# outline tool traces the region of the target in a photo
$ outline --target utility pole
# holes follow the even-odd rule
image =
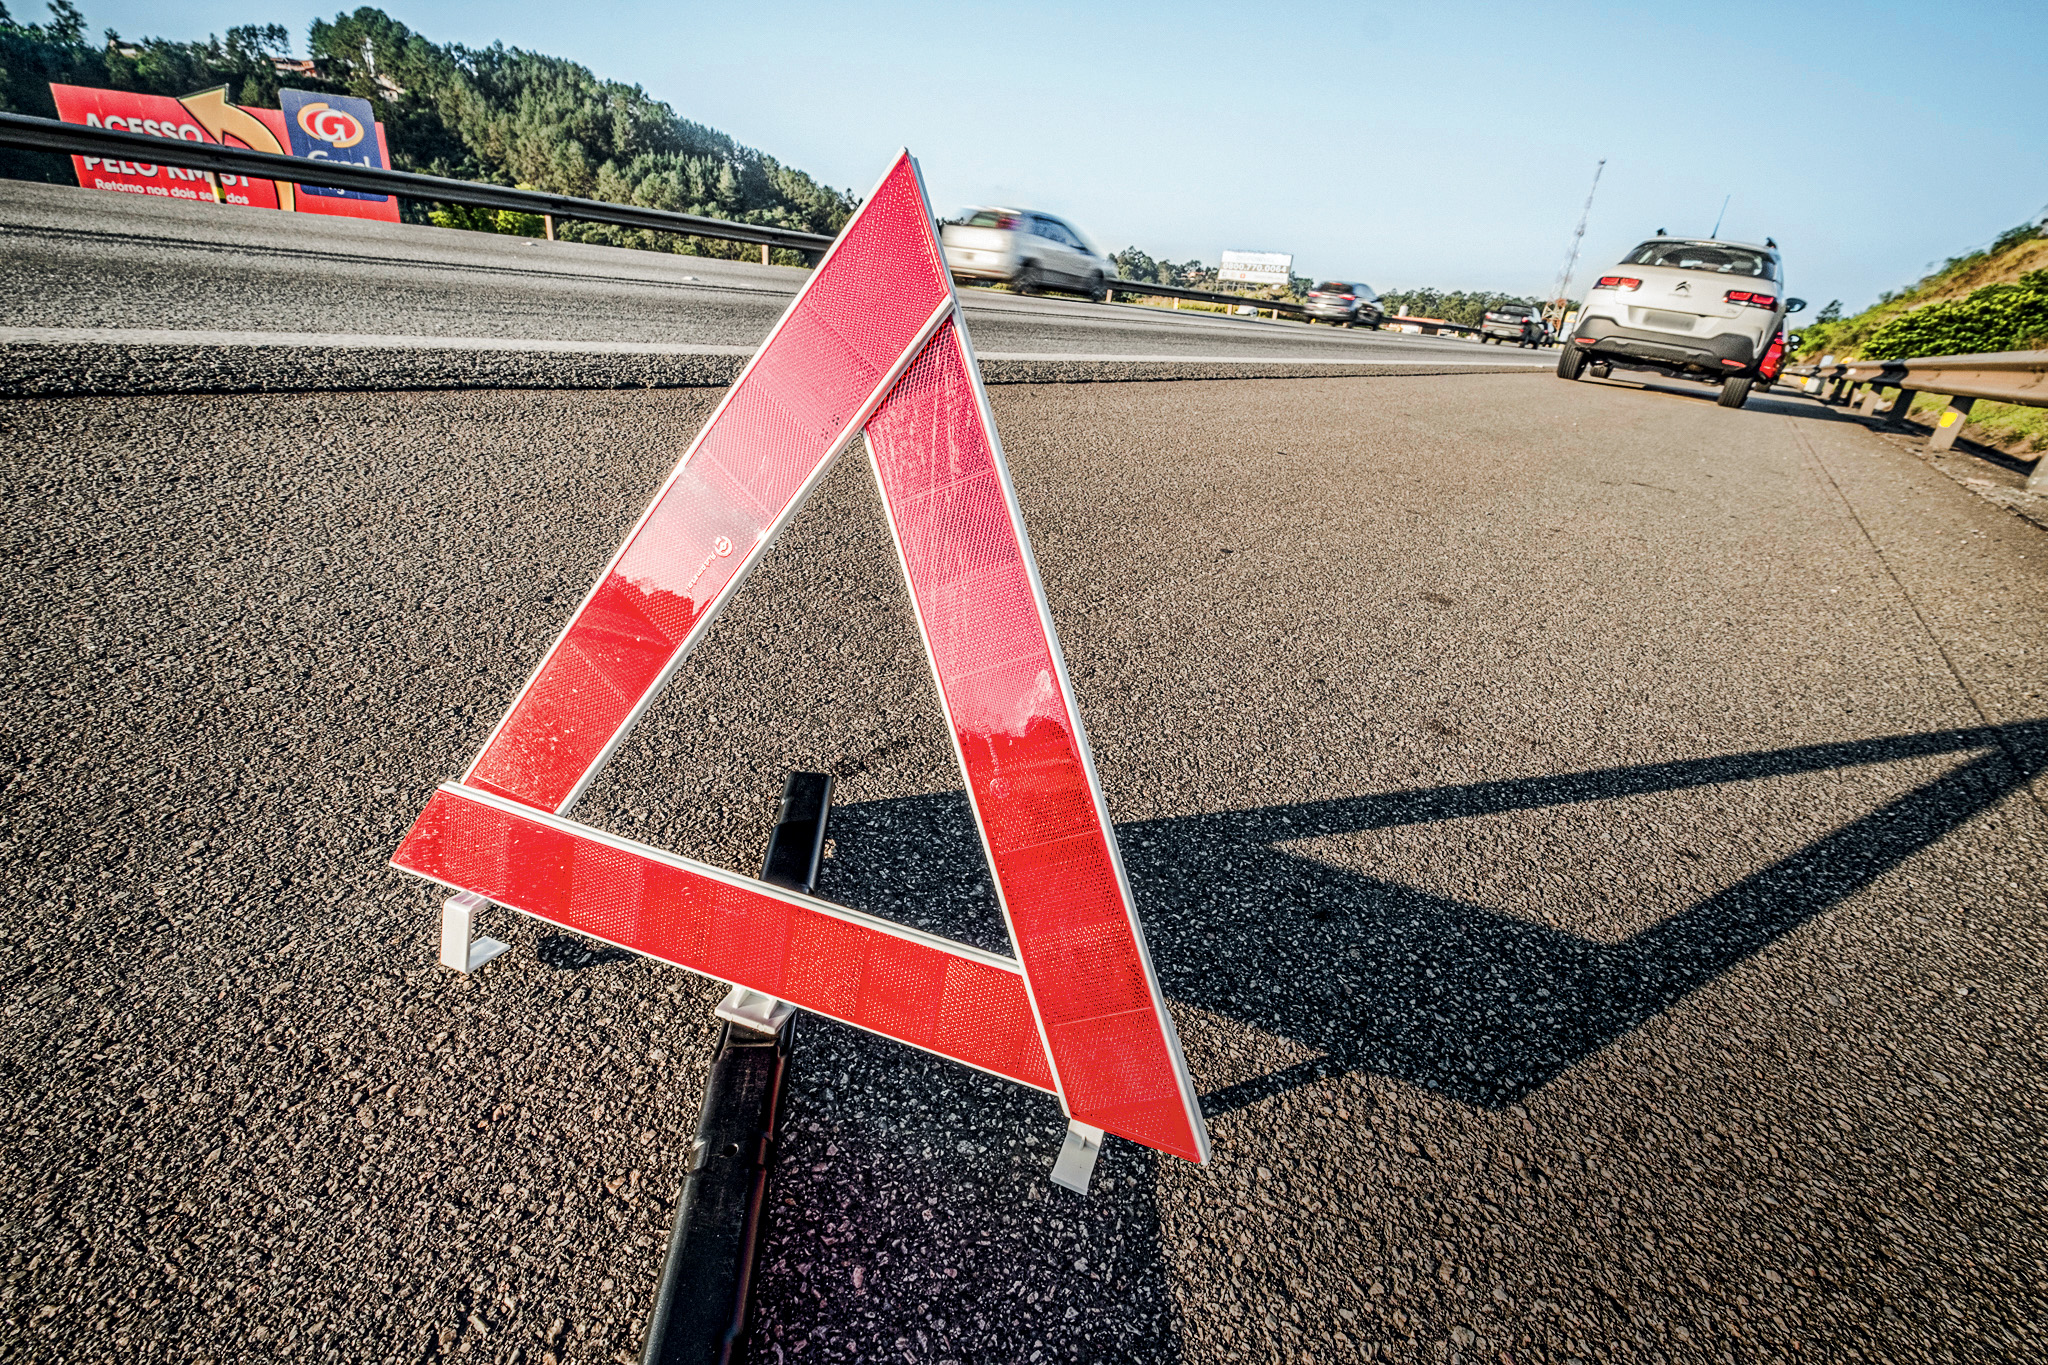
[[[1564,316],[1568,305],[1567,293],[1587,226],[1598,183],[1605,164],[1604,157],[1597,164],[1591,187],[1580,218],[1571,239],[1566,259],[1553,291],[1549,308],[1555,309],[1555,316],[1551,318],[1552,325],[1558,332],[1562,333]]]

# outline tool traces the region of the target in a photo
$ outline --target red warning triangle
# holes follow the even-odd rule
[[[439,788],[392,859],[399,868],[635,951],[763,993],[1058,1095],[1070,1118],[1189,1160],[1206,1161],[1209,1145],[1195,1093],[1147,951],[1035,563],[916,165],[901,153],[721,403],[461,780]],[[1017,957],[1003,957],[610,835],[564,817],[753,565],[852,438],[863,430]]]

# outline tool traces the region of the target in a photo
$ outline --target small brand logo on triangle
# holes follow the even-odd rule
[[[1209,1145],[1196,1096],[1145,945],[1029,544],[915,162],[901,153],[712,416],[464,776],[436,791],[392,859],[398,868],[617,945],[780,999],[1057,1095],[1070,1119],[1191,1160],[1206,1161]],[[1003,957],[636,843],[566,819],[566,814],[767,547],[854,436],[864,431],[1016,956]]]

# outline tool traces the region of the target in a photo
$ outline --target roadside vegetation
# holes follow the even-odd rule
[[[2039,222],[2030,222],[2004,232],[1990,246],[1954,257],[1915,284],[1881,295],[1877,303],[1857,314],[1842,318],[1838,302],[1827,305],[1802,331],[1801,361],[1829,353],[1839,358],[1900,358],[1911,355],[1960,354],[2048,346],[2048,257],[2048,241]]]
[[[1197,260],[1178,263],[1153,257],[1134,245],[1109,255],[1122,279],[1188,288],[1243,294],[1250,303],[1265,298],[1305,302],[1308,293],[1318,281],[1304,276],[1294,276],[1288,289],[1253,289],[1238,283],[1219,283],[1217,268]],[[1538,300],[1497,293],[1457,291],[1449,292],[1428,288],[1379,293],[1380,303],[1390,318],[1405,309],[1411,315],[1476,326],[1485,312],[1509,304],[1537,305]],[[1184,302],[1183,308],[1197,306]]]
[[[2004,233],[1985,248],[1954,257],[1914,285],[1885,294],[1870,309],[1842,318],[1839,303],[1829,303],[1803,331],[1799,360],[1812,362],[1822,357],[1884,359],[2048,349],[2048,240],[2041,222],[2027,222]],[[2048,449],[2048,410],[1980,401],[1969,415],[1971,437],[2018,455]],[[1915,400],[1914,412],[1942,408],[1947,399],[1927,394]]]
[[[1479,326],[1484,313],[1509,305],[1541,306],[1541,300],[1498,293],[1464,292],[1446,292],[1424,288],[1380,294],[1380,301],[1390,318],[1405,308],[1410,316],[1433,318],[1469,326]]]
[[[379,9],[366,7],[311,24],[307,44],[311,64],[292,69],[290,32],[277,24],[241,26],[201,42],[88,37],[85,16],[70,0],[52,0],[46,24],[20,23],[0,3],[0,109],[54,118],[48,84],[55,82],[177,96],[224,85],[239,104],[276,107],[281,86],[353,95],[370,100],[384,123],[394,168],[819,233],[835,233],[857,207],[853,193],[833,189],[718,131],[684,119],[639,87],[602,80],[578,63],[497,44],[480,49],[433,43]],[[757,258],[758,246],[567,221],[559,237],[698,255]],[[407,218],[478,230],[538,233],[529,216],[408,203]],[[0,150],[0,175],[71,183],[68,158]],[[791,265],[801,260],[795,252],[777,252]]]

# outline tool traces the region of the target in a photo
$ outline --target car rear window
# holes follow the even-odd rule
[[[991,210],[983,210],[970,214],[964,221],[964,226],[980,228],[995,228],[1007,230],[1016,230],[1020,227],[1019,215]]]
[[[1328,281],[1316,286],[1315,292],[1328,293],[1355,293],[1353,287],[1348,283],[1340,281]]]
[[[1775,261],[1766,254],[1746,248],[1711,242],[1693,242],[1658,239],[1641,244],[1624,258],[1623,264],[1705,271],[1774,281],[1777,277]]]

